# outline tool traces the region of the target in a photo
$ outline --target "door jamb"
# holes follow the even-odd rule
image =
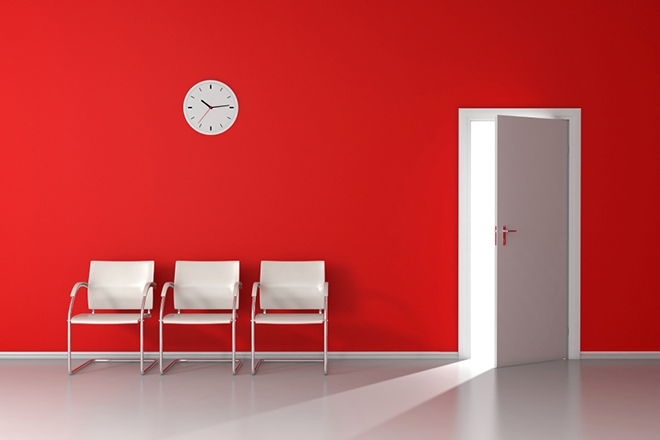
[[[580,214],[581,204],[580,200],[581,190],[581,109],[577,108],[554,109],[526,108],[460,108],[459,113],[459,239],[458,243],[459,263],[459,339],[458,347],[459,359],[467,359],[471,358],[470,347],[470,191],[470,120],[495,120],[497,115],[567,119],[569,123],[569,157],[568,184],[569,190],[568,223],[568,327],[568,359],[580,359]]]

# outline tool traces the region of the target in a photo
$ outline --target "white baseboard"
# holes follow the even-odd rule
[[[331,360],[431,360],[458,361],[458,352],[329,352],[327,357]],[[660,351],[642,352],[612,352],[591,351],[580,353],[580,360],[660,360]],[[0,352],[0,360],[47,360],[66,359],[66,352]],[[115,358],[139,359],[139,352],[75,352],[71,355],[74,359]],[[232,353],[226,352],[165,352],[164,356],[168,359],[177,358],[230,358]],[[281,358],[302,359],[322,356],[322,352],[255,352],[258,358]],[[237,352],[237,357],[243,359],[250,359],[251,352]],[[159,352],[145,352],[145,358],[158,358]]]
[[[610,352],[590,351],[588,352],[581,352],[580,357],[581,360],[652,360],[656,360],[660,359],[660,352],[656,351],[648,352]]]
[[[458,361],[458,352],[328,352],[328,360],[437,360]],[[67,352],[0,352],[0,360],[47,360],[66,359]],[[139,359],[139,352],[73,352],[72,359],[113,358]],[[164,357],[168,359],[179,358],[224,358],[231,359],[231,353],[227,352],[165,352]],[[322,357],[323,352],[256,352],[257,358],[279,358],[302,359],[313,357]],[[237,352],[236,357],[243,359],[248,359],[252,356],[250,352]],[[159,356],[159,352],[145,352],[145,358],[153,359]]]

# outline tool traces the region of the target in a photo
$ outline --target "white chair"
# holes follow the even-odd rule
[[[144,374],[158,362],[154,358],[145,370],[144,363],[144,319],[150,317],[150,311],[153,306],[153,290],[156,285],[153,281],[154,277],[154,261],[91,261],[88,282],[79,282],[75,284],[71,292],[71,299],[68,314],[68,351],[67,356],[69,373],[74,374],[81,369],[94,362],[136,362],[138,359],[90,359],[72,370],[71,361],[71,325],[128,324],[139,324],[140,330],[140,373]],[[71,317],[77,292],[82,288],[87,288],[88,306],[92,313],[79,314]],[[96,310],[104,310],[99,314]]]
[[[176,362],[232,362],[232,371],[235,375],[242,364],[242,360],[236,360],[235,337],[235,326],[239,301],[239,289],[243,286],[239,281],[239,261],[176,261],[174,282],[168,282],[163,287],[161,295],[160,324],[160,365],[161,374],[166,373]],[[210,325],[215,324],[232,324],[232,359],[175,359],[163,369],[163,324],[179,324],[183,325],[202,324]],[[178,313],[171,313],[163,317],[167,291],[169,287],[173,289],[173,304]],[[202,310],[208,313],[181,313],[182,310],[194,310],[198,312]]]
[[[325,280],[325,266],[324,261],[262,261],[260,280],[252,285],[251,351],[252,373],[254,375],[263,361],[300,361],[323,362],[324,374],[327,374],[327,358],[328,284]],[[255,325],[293,325],[312,324],[323,325],[324,331],[324,347],[322,359],[260,359],[255,366]],[[262,313],[256,313],[257,296],[259,299],[259,307]],[[318,311],[312,314],[312,310]]]

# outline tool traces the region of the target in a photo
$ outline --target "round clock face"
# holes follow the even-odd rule
[[[238,102],[235,94],[230,87],[220,81],[212,80],[205,80],[193,86],[186,95],[184,100],[183,109],[186,120],[191,127],[198,132],[207,135],[216,135],[222,133],[230,128],[236,120],[238,112]]]

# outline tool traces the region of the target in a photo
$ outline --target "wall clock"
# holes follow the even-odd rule
[[[186,120],[191,127],[198,132],[207,135],[216,135],[224,132],[230,128],[236,120],[238,112],[238,103],[236,95],[228,85],[216,80],[205,80],[194,85],[185,96],[184,100],[183,109]]]

